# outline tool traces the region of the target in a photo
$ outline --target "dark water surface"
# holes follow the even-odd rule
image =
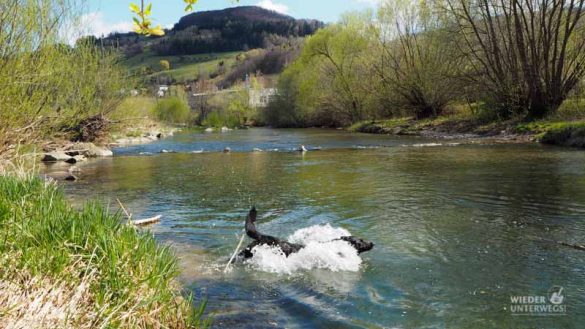
[[[585,151],[529,145],[432,145],[420,139],[354,134],[331,130],[284,130],[254,129],[220,134],[179,133],[174,137],[154,144],[118,149],[114,158],[93,161],[84,165],[80,181],[66,186],[66,193],[76,201],[98,198],[115,206],[115,197],[122,199],[138,218],[162,214],[164,222],[150,228],[160,242],[173,244],[182,260],[182,282],[200,298],[206,297],[217,328],[530,328],[582,328],[585,321],[585,252],[558,245],[550,240],[585,244]],[[224,276],[222,269],[237,244],[244,216],[252,203],[257,205],[261,214],[260,231],[284,237],[301,228],[328,223],[375,242],[375,250],[362,255],[364,260],[360,272],[304,271],[289,275],[266,273],[240,265]],[[566,312],[565,316],[512,316],[510,309],[510,296],[546,296],[552,286],[564,286]],[[324,149],[303,154],[288,151],[301,144]],[[219,153],[226,145],[237,151],[230,154]],[[163,149],[184,152],[175,154],[155,154]],[[251,152],[254,148],[277,149],[272,152]],[[187,153],[200,150],[207,151],[202,154]],[[139,156],[145,152],[154,153],[150,156]]]

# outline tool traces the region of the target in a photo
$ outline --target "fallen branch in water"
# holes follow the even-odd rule
[[[127,218],[129,223],[134,225],[137,226],[143,226],[160,222],[162,215],[158,215],[154,217],[138,220],[132,220],[132,214],[128,212],[122,203],[119,199],[116,199],[121,208],[125,214]]]
[[[545,242],[559,245],[572,248],[577,250],[584,251],[585,251],[585,245],[568,243],[566,242],[554,240],[543,238],[536,238],[539,240]]]
[[[571,248],[583,251],[585,251],[585,245],[572,244],[564,242],[556,242],[559,244],[567,247],[571,247]]]
[[[133,224],[137,226],[142,226],[156,223],[161,221],[162,215],[157,215],[157,216],[150,218],[140,220],[136,220],[132,221]]]

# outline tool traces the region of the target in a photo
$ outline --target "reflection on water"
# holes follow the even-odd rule
[[[97,198],[113,205],[114,198],[119,198],[140,218],[162,213],[164,222],[150,228],[161,242],[174,244],[183,264],[182,282],[200,298],[207,297],[217,327],[313,327],[342,328],[349,327],[452,328],[554,327],[577,328],[585,319],[585,253],[545,241],[585,242],[585,153],[576,150],[528,145],[437,145],[431,147],[406,147],[426,141],[360,135],[328,130],[287,131],[251,130],[222,135],[180,134],[159,144],[117,150],[118,157],[86,163],[79,182],[66,185],[67,194],[76,201]],[[303,271],[290,275],[265,273],[240,264],[224,276],[222,271],[242,232],[244,216],[253,203],[260,210],[259,229],[266,234],[285,237],[302,228],[330,223],[376,243],[375,249],[362,255],[363,261],[359,272]],[[510,295],[543,295],[554,285],[564,286],[567,296],[567,315],[562,317],[514,317],[509,314]],[[228,141],[235,153],[173,154],[137,156],[140,152],[162,148],[178,150],[222,149]],[[292,152],[250,152],[255,148],[293,148],[300,144],[322,146],[323,150],[302,155]],[[379,148],[357,148],[374,145],[386,146]]]

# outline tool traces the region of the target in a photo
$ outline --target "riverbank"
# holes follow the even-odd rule
[[[205,326],[209,324],[201,319],[203,308],[193,309],[191,301],[182,297],[179,286],[175,280],[179,272],[176,258],[168,248],[158,245],[152,236],[124,223],[120,216],[111,214],[103,207],[94,203],[88,203],[80,210],[73,209],[65,200],[61,190],[54,183],[44,181],[29,174],[22,174],[18,177],[9,174],[0,176],[0,243],[0,316],[3,326],[18,328],[85,328],[102,327],[125,328],[188,328]]]
[[[384,120],[360,122],[348,128],[348,131],[375,134],[414,136],[419,136],[438,139],[462,139],[474,141],[486,141],[498,143],[526,143],[539,142],[554,145],[581,147],[585,147],[585,121],[560,121],[548,120],[527,122],[517,119],[484,123],[474,118],[440,117],[435,119],[417,120],[410,118],[403,118]]]

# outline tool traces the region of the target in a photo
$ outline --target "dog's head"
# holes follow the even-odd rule
[[[344,236],[346,237],[342,237],[339,239],[349,243],[360,253],[368,251],[372,249],[375,245],[374,243],[352,236]]]

